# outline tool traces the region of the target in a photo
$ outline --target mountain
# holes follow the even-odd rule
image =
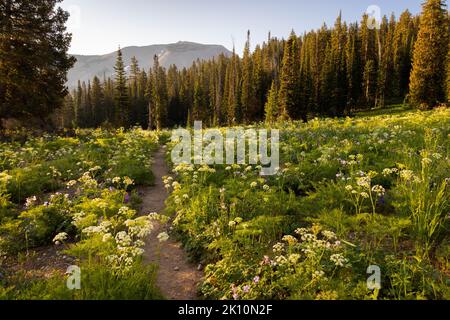
[[[125,65],[129,66],[132,57],[135,56],[139,62],[140,68],[147,70],[153,65],[153,57],[158,54],[160,63],[163,67],[167,68],[174,64],[179,68],[190,67],[194,61],[198,59],[203,60],[209,60],[222,54],[229,56],[233,54],[223,46],[217,45],[207,45],[189,42],[179,42],[174,44],[160,45],[153,45],[141,47],[134,46],[122,48]],[[113,52],[105,55],[74,55],[77,61],[73,68],[68,72],[68,84],[69,88],[74,88],[77,84],[78,80],[85,81],[92,80],[93,76],[98,76],[102,80],[104,76],[109,77],[114,75],[114,69],[117,53]]]

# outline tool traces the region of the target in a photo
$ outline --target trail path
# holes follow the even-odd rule
[[[157,285],[165,297],[170,300],[193,300],[197,299],[197,286],[204,274],[197,267],[188,262],[187,256],[180,243],[170,238],[167,242],[160,243],[157,237],[161,232],[165,232],[170,228],[170,224],[162,225],[158,223],[147,241],[145,252],[145,258],[147,262],[160,265],[157,280]],[[165,149],[161,148],[154,156],[153,172],[155,176],[155,186],[143,188],[139,190],[142,195],[143,201],[141,210],[141,214],[158,213],[162,213],[165,207],[165,201],[167,198],[167,192],[161,177],[169,175],[168,168],[165,161]]]

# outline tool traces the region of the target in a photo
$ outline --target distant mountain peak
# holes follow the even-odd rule
[[[220,45],[213,45],[203,44],[185,41],[180,41],[172,44],[164,44],[144,46],[131,46],[121,48],[125,65],[129,67],[131,59],[134,55],[138,61],[141,69],[148,70],[153,64],[153,58],[156,54],[159,57],[161,66],[167,68],[174,64],[180,69],[189,67],[197,60],[210,60],[222,54],[228,56],[232,55],[231,51]],[[112,52],[104,55],[74,55],[78,60],[74,67],[69,71],[68,78],[68,85],[70,89],[76,87],[78,80],[85,81],[91,80],[95,75],[101,79],[105,76],[111,78],[114,74],[114,67],[116,59],[116,52]]]

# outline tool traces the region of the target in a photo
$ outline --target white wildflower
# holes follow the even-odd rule
[[[169,239],[169,234],[168,236],[167,232],[163,232],[161,233],[157,236],[157,240],[158,239],[160,243],[167,242]]]
[[[372,188],[372,192],[376,193],[377,195],[381,197],[382,196],[386,193],[386,190],[381,185],[377,185]]]
[[[348,260],[341,254],[335,254],[330,257],[330,261],[334,263],[337,267],[344,267],[348,262]]]
[[[67,240],[68,236],[68,234],[64,232],[60,233],[54,237],[53,242],[57,245],[58,245]]]

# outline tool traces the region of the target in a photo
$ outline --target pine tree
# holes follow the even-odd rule
[[[73,122],[75,118],[74,112],[75,110],[75,106],[74,102],[73,97],[70,93],[64,98],[64,103],[61,109],[57,111],[56,115],[57,119],[57,125],[60,129],[67,128],[72,128],[73,126]]]
[[[448,33],[449,25],[448,15],[444,0],[427,0],[423,5],[423,10],[420,22],[420,27],[417,41],[415,45],[413,60],[413,67],[410,80],[410,100],[413,105],[427,108],[436,106],[440,102],[444,102],[446,97],[445,87],[446,75],[446,67],[449,37]]]
[[[115,92],[114,96],[115,106],[115,124],[120,127],[125,127],[125,128],[129,126],[129,115],[130,104],[127,86],[127,81],[125,69],[122,52],[120,48],[118,49],[116,64],[114,68],[115,72]]]
[[[397,94],[394,83],[395,79],[394,52],[394,43],[396,27],[396,19],[393,13],[390,18],[387,33],[384,42],[383,55],[382,64],[385,78],[384,79],[384,87],[383,87],[385,99],[397,98]],[[383,106],[385,105],[385,101],[379,105]]]
[[[447,98],[447,104],[450,104],[450,48],[449,46],[449,50],[447,58],[447,82],[446,86]]]
[[[69,15],[58,6],[61,0],[2,0],[0,4],[0,118],[15,117],[21,118],[32,116],[43,119],[63,104],[64,98],[68,93],[66,87],[66,78],[68,70],[72,67],[76,60],[67,54],[71,41],[71,35],[67,33],[65,24],[68,19]]]
[[[385,107],[386,91],[386,87],[388,80],[388,71],[389,63],[388,59],[391,51],[390,48],[392,41],[389,31],[389,23],[386,16],[384,16],[380,25],[380,29],[376,30],[376,35],[378,51],[378,61],[377,80],[375,100],[375,107]]]
[[[129,123],[134,125],[139,122],[138,118],[139,102],[138,90],[139,82],[138,84],[140,71],[139,63],[135,56],[131,57],[130,74],[128,84],[129,96],[130,102],[130,106]]]
[[[166,127],[167,121],[168,97],[166,75],[165,71],[159,64],[159,59],[156,54],[154,57],[154,63],[152,73],[152,94],[151,103],[152,107],[150,111],[153,127],[160,131],[165,125]]]
[[[227,93],[228,93],[226,101],[228,105],[227,119],[228,117],[228,125],[233,126],[239,123],[239,112],[240,114],[239,105],[239,80],[238,67],[239,69],[238,61],[238,57],[236,53],[233,47],[233,52],[231,60],[228,66],[227,73]]]
[[[250,47],[250,31],[248,31],[242,63],[242,94],[241,98],[242,114],[242,119],[244,123],[248,123],[252,121],[256,112],[257,112],[256,99],[254,88],[253,69],[253,63],[251,58]]]
[[[376,31],[369,28],[369,18],[367,14],[364,13],[360,28],[361,50],[362,59],[361,60],[363,83],[363,94],[362,101],[366,108],[372,108],[375,106],[377,85],[378,56],[376,46],[377,39],[376,38]]]
[[[114,92],[115,94],[114,84],[111,78],[106,78],[104,75],[104,82],[103,80],[105,107],[105,117],[107,118],[104,120],[110,124],[114,124],[115,118],[115,113]]]
[[[358,24],[352,24],[349,29],[348,40],[346,46],[347,74],[348,90],[347,101],[347,105],[351,108],[356,108],[361,95],[361,84],[362,80],[361,75],[361,63],[360,44],[358,34]]]
[[[300,102],[300,85],[301,87],[300,78],[299,51],[298,38],[293,30],[290,37],[286,43],[285,47],[281,77],[279,97],[279,101],[281,109],[281,113],[280,115],[282,119],[302,119],[303,121],[307,120],[306,110],[302,109]]]
[[[82,107],[83,102],[82,100],[83,94],[81,82],[79,79],[78,83],[77,88],[75,91],[75,100],[74,119],[74,126],[79,128],[82,123],[82,111],[83,105]]]
[[[347,30],[347,26],[342,23],[342,14],[340,14],[336,21],[334,29],[332,33],[331,40],[332,70],[332,87],[331,98],[332,98],[330,107],[331,107],[329,114],[335,116],[342,116],[344,115],[347,103],[347,85],[346,70],[345,47]]]
[[[367,108],[373,108],[375,105],[375,98],[377,87],[376,88],[377,82],[377,73],[375,64],[375,60],[368,60],[366,63],[363,74],[364,94],[364,99]]]
[[[322,68],[320,74],[320,84],[319,93],[320,91],[318,102],[318,108],[317,110],[320,115],[325,115],[329,114],[329,107],[332,103],[331,99],[331,94],[333,86],[333,80],[334,76],[333,71],[333,58],[332,53],[331,44],[328,43],[325,49],[324,60],[322,64]]]
[[[134,109],[135,117],[135,123],[139,125],[144,128],[148,127],[147,119],[148,119],[147,115],[147,111],[148,101],[146,97],[146,90],[148,83],[148,77],[146,72],[143,70],[138,74],[137,87],[137,96],[135,102],[135,111]]]
[[[130,77],[129,81],[130,85],[129,84],[130,90],[130,98],[135,100],[138,96],[138,79],[140,72],[139,63],[135,56],[134,55],[131,59],[130,73]]]
[[[407,10],[402,13],[395,29],[393,48],[393,57],[394,71],[393,78],[394,76],[393,84],[394,96],[404,97],[408,93],[409,87],[409,83],[412,65],[412,57],[413,45],[415,38],[414,34],[415,34],[414,25],[411,13]]]
[[[329,76],[328,75],[331,71],[331,49],[329,41],[330,41],[330,33],[325,23],[321,29],[316,32],[315,36],[313,54],[313,58],[311,62],[312,75],[313,79],[313,105],[312,109],[315,114],[324,113],[328,106],[329,92],[327,88],[329,84],[328,81]]]
[[[101,125],[106,119],[106,114],[104,108],[104,95],[100,80],[96,75],[93,79],[92,84],[92,122],[94,127]]]
[[[184,125],[186,117],[184,106],[182,105],[181,98],[181,84],[180,75],[176,66],[172,65],[169,69],[167,75],[167,81],[169,102],[168,111],[168,121],[170,125]]]
[[[300,103],[299,105],[301,110],[305,110],[305,113],[313,109],[314,93],[314,88],[312,76],[312,51],[314,38],[314,34],[306,34],[302,37],[304,39],[300,48],[300,83],[301,85],[299,89],[300,91]]]
[[[194,119],[194,121],[203,121],[204,109],[206,103],[205,100],[205,94],[203,90],[202,81],[201,77],[198,77],[195,82],[194,88],[193,107],[192,112],[192,116]]]
[[[266,123],[271,124],[273,124],[277,119],[279,115],[279,108],[278,93],[278,89],[276,84],[274,80],[273,82],[270,91],[269,90],[268,100],[265,106],[265,119]]]
[[[213,125],[220,126],[224,123],[223,107],[224,97],[226,93],[225,88],[226,76],[227,60],[225,55],[221,54],[218,59],[217,73],[216,94],[214,113],[216,121]]]
[[[265,104],[267,100],[268,91],[270,90],[270,81],[272,80],[270,76],[264,69],[264,52],[258,44],[255,49],[254,56],[254,79],[256,107],[254,118],[254,120],[259,121],[264,120],[265,108]]]
[[[94,127],[93,121],[93,110],[92,103],[91,88],[91,84],[90,80],[88,80],[88,84],[86,90],[85,97],[86,95],[85,106],[85,117],[84,126],[88,128],[90,128]]]

